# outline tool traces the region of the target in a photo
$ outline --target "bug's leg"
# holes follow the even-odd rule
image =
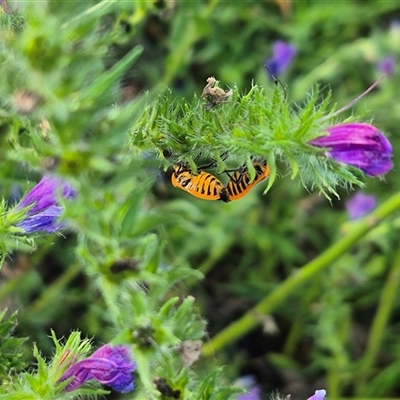
[[[202,154],[201,150],[195,158],[194,157],[194,162],[197,163],[197,162],[200,158]]]
[[[240,184],[243,178],[243,174],[241,172],[238,179],[236,178],[232,175],[229,173],[235,172],[233,173],[240,171],[240,167],[239,169],[229,170],[222,171],[230,178],[230,180],[233,182],[237,185]]]
[[[217,164],[216,160],[212,160],[211,162],[205,165],[199,166],[198,169],[201,170],[212,168],[214,168]]]

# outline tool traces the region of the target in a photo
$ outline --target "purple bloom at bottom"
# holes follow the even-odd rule
[[[72,381],[64,388],[64,391],[71,391],[76,389],[83,385],[86,381],[92,380],[96,380],[100,383],[109,386],[113,389],[122,393],[126,393],[131,392],[134,388],[134,379],[132,373],[136,368],[136,364],[131,358],[129,347],[121,345],[113,347],[107,344],[98,349],[89,357],[79,361],[69,367],[59,380],[61,382],[73,377]]]
[[[16,207],[18,209],[22,209],[31,206],[24,219],[16,224],[16,226],[23,229],[26,233],[43,232],[53,233],[65,227],[58,219],[64,209],[59,203],[59,196],[65,199],[73,199],[77,196],[74,188],[66,182],[54,176],[46,175],[40,180],[38,184],[34,187],[24,196]]]
[[[267,72],[271,75],[278,76],[285,72],[290,65],[297,52],[296,47],[290,44],[279,40],[273,43],[273,55],[265,60],[265,65]]]
[[[257,385],[255,380],[253,376],[251,375],[246,375],[238,378],[234,385],[239,387],[244,388],[248,391],[247,392],[243,394],[236,395],[235,400],[260,400],[261,398],[261,388]]]
[[[325,154],[336,161],[344,163],[358,168],[368,175],[373,176],[378,176],[386,173],[394,167],[391,160],[392,154],[392,146],[388,139],[374,126],[364,123],[348,123],[332,126],[326,129],[328,135],[319,137],[309,142],[312,146],[326,148],[328,149]]]
[[[326,395],[326,390],[322,389],[320,390],[316,390],[314,395],[308,398],[307,400],[324,400],[324,399]]]
[[[349,215],[349,219],[353,220],[358,219],[369,213],[371,211],[376,207],[376,200],[375,196],[365,194],[361,192],[357,192],[353,197],[346,201],[345,206]]]
[[[382,73],[388,76],[392,76],[394,74],[395,66],[396,62],[394,57],[392,56],[388,56],[378,62],[377,65],[377,69]]]
[[[255,387],[250,388],[247,393],[238,395],[236,398],[236,400],[259,400],[261,399],[260,394],[261,396],[261,389],[257,386],[253,386]]]

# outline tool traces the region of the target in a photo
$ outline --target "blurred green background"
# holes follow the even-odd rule
[[[2,58],[0,78],[1,96],[0,188],[3,198],[11,198],[32,185],[42,171],[49,168],[76,177],[84,197],[71,214],[78,232],[46,238],[33,253],[15,252],[1,271],[0,298],[2,306],[19,312],[16,334],[28,337],[27,354],[34,341],[45,355],[51,355],[50,328],[60,337],[77,328],[100,343],[110,341],[114,332],[104,327],[104,302],[92,283],[100,271],[84,270],[77,254],[87,262],[93,256],[83,253],[86,243],[78,229],[93,232],[92,255],[99,248],[100,267],[115,265],[116,259],[141,259],[135,251],[136,239],[121,246],[119,233],[93,221],[121,194],[128,209],[138,190],[143,197],[143,209],[132,223],[148,224],[164,246],[164,262],[174,266],[188,266],[205,274],[201,282],[188,281],[173,290],[182,296],[194,295],[208,324],[207,331],[210,338],[234,321],[314,257],[323,252],[351,228],[344,202],[354,193],[343,190],[331,202],[289,178],[282,163],[279,178],[266,196],[261,184],[241,200],[227,204],[199,200],[171,186],[168,172],[161,175],[160,164],[152,155],[147,159],[128,148],[128,133],[135,128],[127,118],[116,128],[111,117],[103,118],[100,107],[134,103],[141,105],[133,109],[139,116],[145,91],[160,93],[169,86],[177,99],[199,97],[208,77],[215,76],[223,89],[237,85],[240,91],[247,92],[253,83],[273,87],[263,63],[271,54],[274,41],[283,40],[297,47],[297,54],[289,68],[279,79],[287,88],[287,101],[300,105],[317,85],[326,93],[331,89],[338,108],[352,100],[382,75],[377,63],[392,56],[394,68],[374,90],[345,115],[358,114],[387,134],[394,148],[394,169],[382,179],[366,178],[365,192],[375,195],[379,204],[400,190],[397,168],[398,163],[400,102],[397,91],[400,85],[400,4],[396,1],[365,0],[331,1],[118,1],[93,22],[86,10],[103,2],[90,1],[82,2],[52,1],[30,4],[21,1],[2,3],[2,24],[23,39],[13,40],[2,33],[3,53],[10,44],[20,56],[18,70]],[[252,374],[266,399],[274,390],[300,400],[325,387],[330,397],[400,397],[400,298],[382,294],[397,289],[400,265],[398,215],[378,227],[305,286],[292,293],[268,316],[260,315],[260,325],[235,343],[229,343],[213,357],[200,360],[199,370],[204,362],[224,366],[227,383],[242,375]],[[144,50],[114,90],[115,97],[97,98],[95,103],[81,101],[74,110],[74,95],[104,66],[109,69],[139,44]],[[50,121],[58,139],[57,143],[39,142],[41,132],[24,136],[24,131],[37,123],[44,114]],[[18,90],[37,92],[43,100],[34,110],[23,111]],[[74,17],[89,21],[63,36],[57,32],[61,23],[74,25]],[[33,15],[28,30],[19,19],[26,11]],[[98,228],[108,246],[93,237]],[[106,32],[105,39],[97,41],[97,31]],[[74,48],[74,33],[82,40]]]

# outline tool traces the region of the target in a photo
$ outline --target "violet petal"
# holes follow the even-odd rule
[[[255,387],[250,388],[248,392],[237,396],[236,400],[261,400],[261,389],[257,386],[253,386]]]
[[[371,125],[362,123],[351,123],[347,124],[340,124],[327,128],[328,135],[319,137],[310,141],[310,144],[317,147],[327,147],[326,155],[337,161],[356,167],[371,176],[381,175],[386,173],[394,166],[391,160],[392,154],[392,147],[388,139],[375,127]]]
[[[104,345],[96,351],[88,358],[81,360],[70,366],[60,379],[60,382],[73,377],[73,380],[65,387],[64,391],[70,391],[78,388],[89,380],[96,380],[100,383],[109,386],[115,390],[125,393],[132,391],[134,388],[134,381],[132,373],[136,368],[136,365],[130,357],[129,347],[121,346],[112,347],[109,345]]]
[[[56,177],[48,175],[45,175],[36,186],[33,187],[21,200],[17,206],[18,210],[31,205],[35,205],[28,211],[28,215],[32,215],[41,211],[58,203],[58,194],[67,199],[74,199],[76,196],[76,191],[66,182]]]
[[[45,232],[49,233],[53,233],[65,227],[65,224],[57,221],[63,211],[63,207],[59,206],[59,195],[66,199],[74,199],[77,193],[73,187],[63,180],[53,176],[45,175],[21,200],[17,205],[15,209],[22,209],[26,207],[31,206],[24,219],[16,224],[16,226],[24,229],[25,233]]]
[[[15,226],[24,229],[25,233],[43,232],[52,233],[56,232],[62,229],[66,225],[61,222],[57,222],[58,217],[62,214],[63,208],[58,206],[53,206],[34,215],[28,216],[23,220],[17,223]]]
[[[308,400],[323,400],[325,398],[326,394],[326,390],[322,389],[320,390],[316,390],[314,395],[308,398]]]

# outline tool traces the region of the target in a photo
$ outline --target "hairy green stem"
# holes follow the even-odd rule
[[[393,262],[392,268],[382,292],[377,310],[371,328],[366,350],[360,362],[358,370],[358,379],[355,380],[356,384],[355,393],[359,396],[363,395],[366,386],[371,376],[371,369],[373,366],[381,344],[387,325],[389,318],[397,299],[400,280],[400,248],[396,253]]]
[[[259,315],[270,313],[279,304],[292,294],[292,292],[311,279],[319,272],[328,267],[331,263],[337,259],[352,247],[358,240],[364,236],[384,219],[391,215],[400,208],[400,193],[397,193],[379,207],[365,218],[359,221],[354,223],[354,227],[344,236],[319,256],[305,265],[296,273],[291,276],[250,310],[246,314],[219,333],[208,343],[203,348],[203,356],[210,356],[216,351],[229,344],[233,343],[252,329],[260,322]]]

